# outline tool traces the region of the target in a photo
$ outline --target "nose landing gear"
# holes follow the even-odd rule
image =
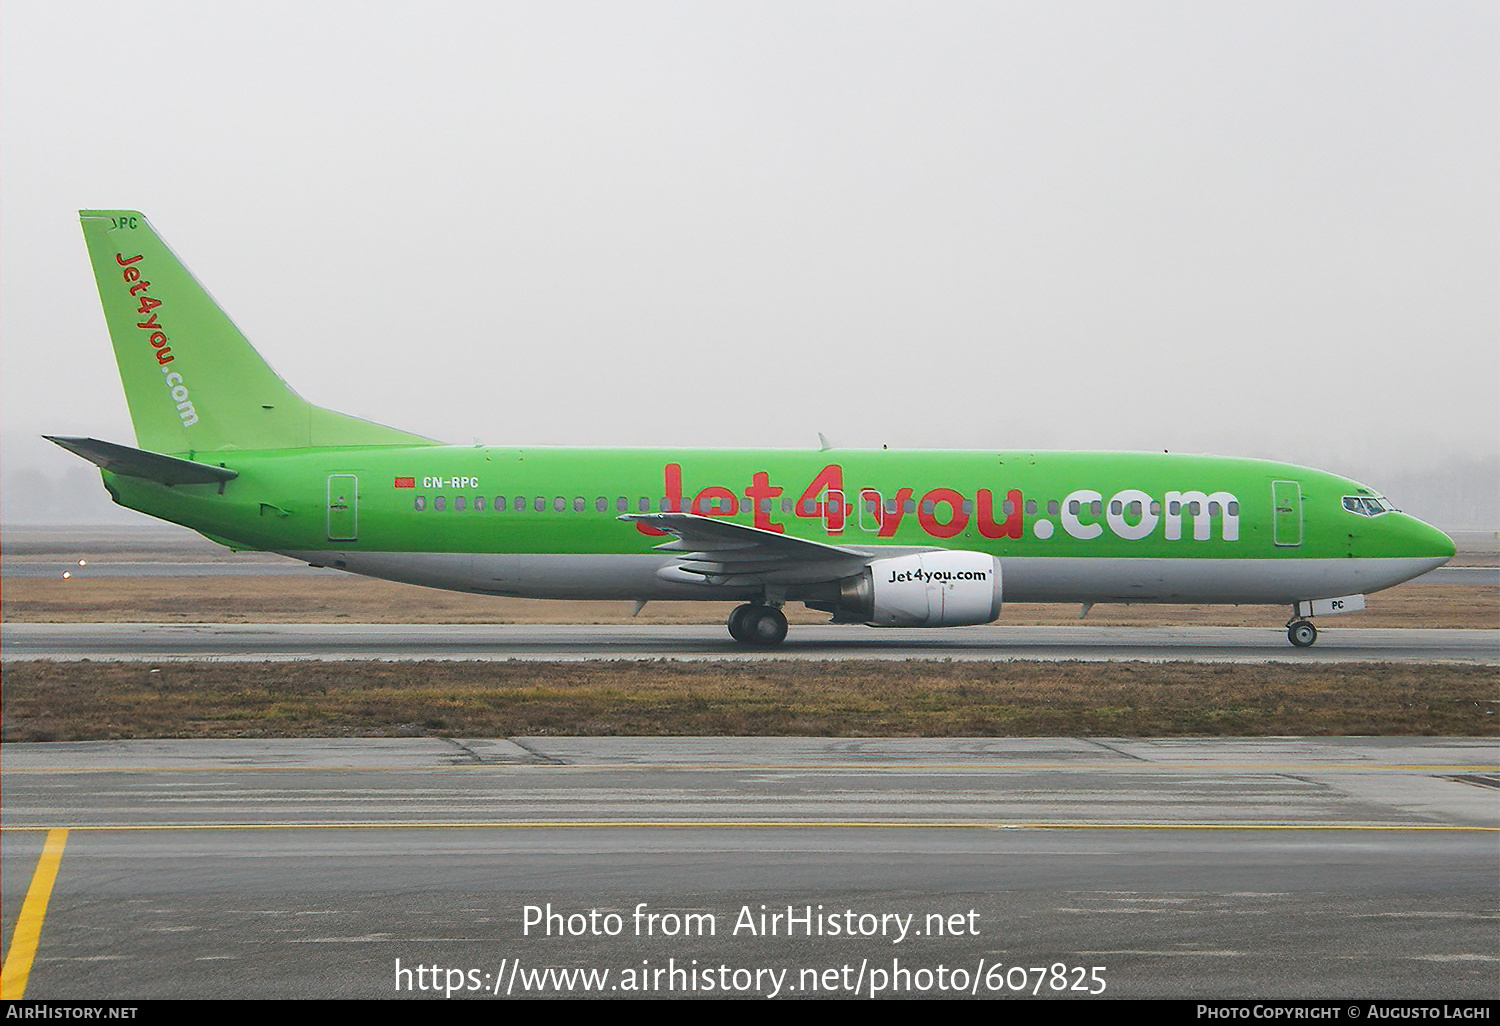
[[[1287,623],[1288,639],[1292,645],[1301,648],[1311,647],[1317,641],[1318,631],[1311,621],[1300,618],[1295,618]]]
[[[743,644],[769,648],[779,645],[786,637],[788,626],[786,618],[779,607],[756,603],[748,603],[736,607],[729,616],[727,625],[730,634],[737,641]]]

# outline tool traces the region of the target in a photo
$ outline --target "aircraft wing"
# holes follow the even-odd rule
[[[674,540],[655,548],[676,555],[677,563],[671,569],[710,584],[723,585],[792,584],[832,581],[858,573],[872,557],[857,550],[803,539],[713,517],[681,512],[626,514],[618,519],[642,524],[675,536]]]

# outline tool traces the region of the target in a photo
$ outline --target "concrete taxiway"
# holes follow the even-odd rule
[[[419,738],[97,742],[3,746],[3,928],[9,938],[40,866],[56,870],[25,994],[29,998],[433,996],[434,965],[457,996],[581,993],[716,994],[708,984],[748,996],[870,993],[880,981],[899,994],[1082,995],[1104,981],[1107,996],[1495,997],[1500,954],[1500,744],[1491,739],[1034,739]]]
[[[0,626],[0,654],[4,659],[191,660],[300,660],[327,659],[430,660],[754,659],[1169,660],[1249,662],[1450,662],[1500,664],[1500,630],[1329,628],[1313,648],[1294,649],[1281,629],[1269,628],[1189,627],[999,626],[889,631],[853,626],[795,625],[783,646],[773,650],[747,649],[734,643],[722,627],[645,624],[598,626],[558,625],[225,624],[80,624],[10,623]]]

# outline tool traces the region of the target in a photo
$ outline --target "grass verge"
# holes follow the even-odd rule
[[[4,742],[152,738],[391,736],[425,733],[476,738],[531,735],[908,736],[1143,736],[1388,735],[1497,736],[1500,704],[1493,667],[1459,665],[950,662],[427,662],[108,663],[35,661],[8,663],[3,670]]]

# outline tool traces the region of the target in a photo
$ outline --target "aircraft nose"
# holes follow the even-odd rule
[[[1456,544],[1446,533],[1420,520],[1407,516],[1407,533],[1413,556],[1442,561],[1434,565],[1448,562],[1456,553]]]

